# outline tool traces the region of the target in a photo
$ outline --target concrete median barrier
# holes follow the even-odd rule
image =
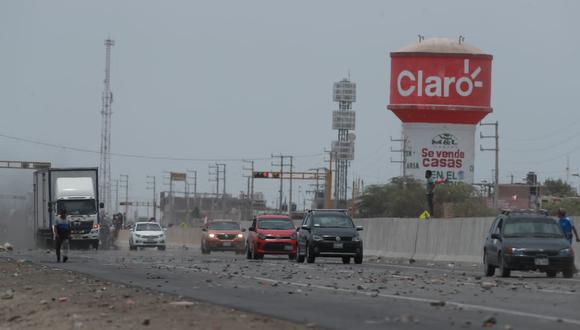
[[[468,262],[478,263],[482,262],[482,256],[484,240],[494,218],[468,218],[434,219],[423,220],[415,219],[379,218],[355,219],[355,224],[365,226],[361,233],[364,243],[365,254],[390,258],[435,261]],[[580,266],[580,243],[574,243],[573,247],[576,253],[576,264]]]
[[[434,219],[423,220],[404,218],[372,218],[354,219],[356,225],[364,226],[364,230],[360,233],[364,243],[365,255],[377,256],[400,259],[411,259],[433,261],[468,262],[480,263],[482,259],[482,252],[484,240],[494,218],[487,217],[485,218],[468,218]],[[202,232],[200,228],[191,228],[173,227],[167,229],[167,246],[181,246],[185,245],[191,248],[195,248],[200,246]],[[128,230],[120,232],[119,241],[121,245],[128,244]],[[573,247],[576,253],[576,264],[580,266],[580,243],[574,243]],[[248,228],[251,222],[242,222],[242,228]],[[296,220],[295,225],[299,226],[301,222]]]

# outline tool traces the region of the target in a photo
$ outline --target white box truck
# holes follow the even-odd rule
[[[49,168],[34,172],[33,188],[34,218],[33,223],[37,246],[44,247],[52,247],[53,240],[52,227],[60,209],[65,209],[71,222],[71,245],[77,247],[88,248],[92,247],[97,249],[99,245],[99,234],[101,214],[104,205],[99,202],[98,189],[98,168]]]

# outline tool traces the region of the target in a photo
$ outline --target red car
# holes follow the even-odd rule
[[[259,215],[254,219],[250,228],[247,240],[246,249],[247,259],[262,259],[265,254],[280,255],[287,255],[291,261],[296,258],[296,250],[297,246],[296,235],[296,229],[293,222],[288,216],[280,215]]]
[[[212,251],[234,251],[238,254],[243,254],[245,250],[243,233],[246,229],[241,229],[240,224],[237,222],[229,220],[215,220],[207,224],[207,226],[202,228],[202,235],[201,250],[203,254],[208,254]]]

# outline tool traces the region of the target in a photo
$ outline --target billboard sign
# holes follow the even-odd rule
[[[393,52],[391,56],[390,99],[388,107],[402,122],[476,124],[492,111],[491,104],[491,72],[492,56],[487,54],[424,53],[418,52]]]
[[[406,173],[420,180],[424,179],[426,169],[433,171],[435,178],[453,182],[460,182],[473,183],[474,177],[474,159],[475,125],[457,125],[414,123],[403,123],[403,134],[407,140],[407,146]]]
[[[398,56],[392,53],[391,71],[390,105],[429,105],[433,106],[444,105],[470,107],[485,109],[490,109],[491,85],[491,55],[472,56],[464,55],[413,55]]]
[[[186,181],[186,173],[180,172],[171,172],[170,175],[170,179],[173,181]]]

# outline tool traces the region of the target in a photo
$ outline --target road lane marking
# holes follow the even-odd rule
[[[277,280],[255,276],[243,275],[238,274],[233,276],[270,283],[283,284],[304,288],[312,288],[329,291],[340,292],[370,296],[375,296],[392,299],[426,303],[433,303],[440,302],[440,299],[435,299],[418,297],[404,296],[380,293],[376,291],[370,292],[319,285],[306,283]],[[580,320],[540,314],[507,309],[498,308],[481,305],[456,302],[454,301],[445,301],[446,305],[471,310],[476,310],[509,315],[533,318],[548,321],[558,322],[560,321],[576,325],[580,325]],[[200,269],[201,271],[213,274],[218,274],[208,269]],[[178,269],[192,269],[177,266]]]
[[[308,284],[297,282],[291,282],[279,281],[266,278],[248,276],[243,276],[241,277],[272,283],[282,283],[300,287],[307,287],[330,291],[337,291],[364,295],[369,296],[376,296],[393,299],[427,303],[434,303],[439,302],[442,300],[435,299],[385,294],[374,292],[368,292],[357,290],[345,289],[325,286]],[[448,305],[464,309],[477,310],[509,315],[533,318],[538,319],[557,322],[560,321],[571,324],[580,325],[580,320],[559,317],[548,315],[544,315],[513,310],[497,308],[481,305],[463,303],[451,301],[445,301],[446,305]]]

